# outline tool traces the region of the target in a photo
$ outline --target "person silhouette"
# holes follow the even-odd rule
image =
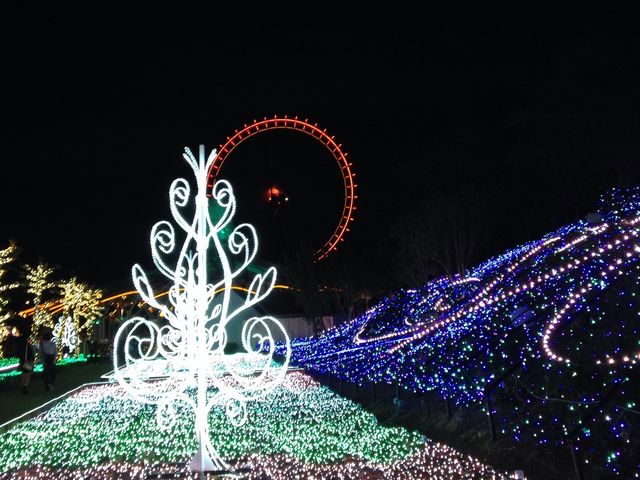
[[[45,385],[45,390],[48,391],[53,390],[55,382],[56,374],[55,362],[57,354],[57,350],[56,346],[52,341],[53,336],[51,332],[44,332],[39,343],[39,350],[43,364],[43,377]]]
[[[14,327],[12,332],[15,342],[15,352],[19,359],[19,367],[21,371],[21,376],[20,381],[23,393],[28,394],[28,387],[34,366],[34,362],[35,354],[29,340],[28,336],[23,333],[18,327]]]

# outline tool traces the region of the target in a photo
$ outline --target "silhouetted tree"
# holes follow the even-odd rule
[[[351,245],[344,245],[338,253],[330,257],[321,265],[326,284],[332,293],[332,312],[347,322],[364,311],[369,305],[370,300],[380,294],[384,289],[384,272],[376,271],[381,266],[372,262],[374,254],[366,248],[355,250]]]
[[[467,269],[476,261],[479,248],[489,234],[486,202],[482,195],[472,190],[466,190],[455,195],[438,192],[429,200],[421,203],[416,210],[400,218],[397,222],[391,234],[396,247],[394,271],[396,278],[412,286],[422,285],[438,274],[444,274],[452,278],[456,275],[464,275]]]
[[[323,280],[320,269],[313,261],[313,256],[314,250],[308,245],[302,245],[292,256],[287,253],[284,254],[283,268],[283,272],[288,281],[295,289],[295,296],[296,300],[303,310],[306,318],[313,323],[314,331],[319,332],[322,328],[322,315],[330,311],[330,306],[327,286]]]

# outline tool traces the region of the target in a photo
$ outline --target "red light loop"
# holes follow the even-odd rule
[[[307,120],[303,121],[296,118],[275,118],[256,121],[246,126],[240,131],[236,130],[232,137],[227,137],[226,143],[220,146],[217,156],[212,165],[208,174],[207,184],[210,197],[215,180],[224,162],[235,147],[250,137],[263,132],[276,129],[286,129],[301,132],[311,136],[324,145],[329,151],[338,164],[343,179],[344,189],[344,206],[339,222],[332,235],[314,255],[314,260],[318,261],[327,257],[330,252],[336,250],[337,245],[343,238],[348,229],[349,223],[353,220],[352,213],[355,208],[355,190],[357,186],[354,182],[354,175],[351,164],[347,159],[347,155],[342,150],[340,145],[322,129],[318,128],[316,124],[310,124]]]

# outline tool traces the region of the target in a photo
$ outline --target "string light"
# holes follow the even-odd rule
[[[227,181],[217,179],[211,196],[221,210],[218,218],[211,218],[207,194],[207,175],[216,157],[215,149],[207,158],[204,146],[200,146],[198,161],[187,147],[183,157],[191,167],[196,179],[197,189],[192,203],[190,183],[181,178],[174,180],[170,188],[170,209],[175,223],[187,234],[183,244],[178,250],[174,225],[166,221],[157,222],[151,230],[152,259],[157,269],[173,283],[167,296],[168,304],[160,303],[143,269],[137,264],[132,269],[133,281],[142,299],[162,316],[163,322],[154,322],[141,317],[135,317],[123,323],[114,340],[114,356],[115,378],[131,397],[141,402],[156,405],[156,422],[164,430],[171,431],[184,415],[178,406],[187,404],[195,416],[195,431],[199,447],[189,466],[194,471],[230,469],[209,436],[218,434],[210,429],[206,418],[220,406],[232,424],[239,428],[247,421],[247,402],[265,396],[282,382],[289,364],[290,350],[286,331],[278,320],[270,316],[242,318],[241,314],[263,300],[274,288],[277,272],[272,266],[263,274],[256,274],[247,289],[245,301],[233,310],[229,309],[233,281],[250,265],[257,253],[258,243],[254,226],[243,222],[223,235],[235,214],[236,204],[232,188]],[[259,366],[248,371],[224,352],[228,341],[228,330],[233,324],[241,326],[242,347]],[[282,364],[272,363],[274,331],[286,339],[281,348],[284,360]],[[208,261],[210,248],[223,276],[217,280],[209,278]],[[159,382],[150,378],[149,373],[159,361],[162,367],[165,379]],[[207,393],[210,383],[216,387],[216,393],[209,397]],[[176,252],[178,256],[174,268],[168,262]],[[223,380],[224,375],[231,376],[233,383]],[[187,392],[196,387],[195,397]],[[264,352],[260,352],[266,344],[272,345]]]
[[[283,118],[276,115],[272,118],[265,117],[259,121],[254,120],[250,125],[245,124],[243,129],[235,131],[233,136],[227,137],[227,141],[220,146],[219,153],[210,166],[207,188],[212,189],[221,168],[228,156],[240,143],[253,136],[260,133],[277,129],[282,129],[300,132],[312,137],[325,146],[338,164],[342,177],[344,189],[344,205],[338,224],[331,236],[314,254],[314,260],[318,261],[324,259],[333,251],[337,250],[339,243],[343,241],[352,221],[354,220],[353,213],[356,209],[356,189],[355,176],[352,164],[347,158],[348,154],[342,150],[342,144],[337,143],[333,136],[328,135],[325,129],[319,128],[317,124],[310,124],[307,119],[302,120],[297,117],[289,118],[286,114]]]
[[[7,269],[1,267],[15,261],[17,256],[17,246],[11,241],[8,247],[0,250],[0,326],[11,317],[11,313],[8,309],[9,300],[4,294],[9,291],[18,287],[20,283],[14,282],[7,282],[3,283],[3,276],[7,273]]]
[[[360,385],[375,383],[395,384],[411,392],[434,392],[458,405],[478,405],[492,391],[498,432],[511,435],[515,442],[529,441],[540,444],[567,444],[571,431],[574,448],[581,448],[582,459],[630,477],[640,473],[640,466],[629,459],[637,456],[637,447],[627,440],[639,426],[623,418],[630,413],[623,404],[635,403],[634,391],[622,387],[640,358],[640,296],[639,236],[640,232],[640,188],[626,190],[616,189],[603,196],[599,205],[601,221],[595,225],[581,220],[488,260],[467,272],[468,283],[441,277],[417,289],[397,291],[354,320],[329,330],[316,337],[292,340],[292,361],[298,365]],[[596,437],[607,437],[611,444],[618,442],[620,454],[607,457],[595,446],[586,447]],[[588,415],[593,406],[619,422],[602,421]],[[590,437],[580,431],[581,422],[589,422]],[[502,380],[509,385],[509,390],[498,387]],[[600,402],[612,396],[616,399],[600,406]]]
[[[70,356],[73,351],[74,353],[79,344],[79,340],[76,325],[71,316],[61,316],[52,331],[52,340],[58,348],[64,350],[66,347],[67,355],[65,356]]]
[[[59,351],[58,356],[62,355],[61,349],[64,344],[74,346],[68,354],[75,356],[79,354],[80,342],[76,340],[81,332],[91,333],[94,323],[93,321],[101,315],[103,310],[100,301],[103,296],[102,290],[98,289],[94,289],[84,283],[80,282],[75,278],[70,279],[59,283],[61,295],[62,314],[57,323],[55,333],[57,338],[62,340],[57,345]],[[73,333],[67,331],[67,325],[72,326]]]
[[[44,297],[48,290],[54,287],[55,283],[50,278],[55,270],[43,263],[40,263],[36,266],[25,265],[25,276],[27,287],[27,293],[31,294],[34,307],[33,317],[31,330],[30,341],[33,345],[37,344],[37,335],[43,327],[53,328],[53,316],[47,307],[44,302]]]
[[[13,358],[1,359],[0,362],[0,382],[8,378],[19,376],[21,375],[21,371],[19,368],[19,361],[17,357],[11,357]],[[87,362],[87,358],[83,353],[75,357],[62,358],[56,362],[57,366],[63,367],[74,364]],[[43,371],[43,363],[39,363],[35,365],[33,372],[39,373]]]
[[[231,468],[247,467],[246,477],[252,479],[352,479],[367,476],[388,479],[462,479],[493,478],[498,480],[513,478],[449,447],[426,439],[417,433],[402,428],[381,426],[374,416],[355,403],[339,396],[301,372],[289,372],[281,384],[263,399],[250,401],[252,421],[236,427],[222,410],[212,410],[208,418],[211,441]],[[139,479],[153,478],[154,474],[178,474],[187,478],[198,478],[184,466],[197,446],[188,405],[181,403],[175,406],[179,411],[171,435],[167,435],[154,421],[156,407],[129,399],[118,383],[85,387],[32,420],[21,422],[0,437],[0,479],[19,477],[32,479],[123,478]],[[217,388],[210,382],[208,395],[214,396]],[[223,380],[230,386],[235,380],[228,374]],[[195,387],[187,392],[195,400],[197,393]]]

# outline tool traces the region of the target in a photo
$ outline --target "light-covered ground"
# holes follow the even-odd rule
[[[380,426],[374,417],[355,403],[336,395],[303,373],[294,371],[288,373],[283,384],[263,400],[249,403],[249,421],[240,428],[233,427],[221,409],[212,409],[209,420],[213,446],[234,467],[250,467],[245,477],[255,479],[440,479],[507,479],[507,475],[481,463],[446,446],[425,439],[416,432]],[[119,385],[113,383],[86,387],[36,418],[18,424],[0,437],[0,478],[77,479],[94,478],[143,479],[154,473],[185,472],[184,465],[196,450],[192,414],[188,408],[179,409],[178,420],[170,432],[162,432],[156,424],[155,407],[128,399]]]

